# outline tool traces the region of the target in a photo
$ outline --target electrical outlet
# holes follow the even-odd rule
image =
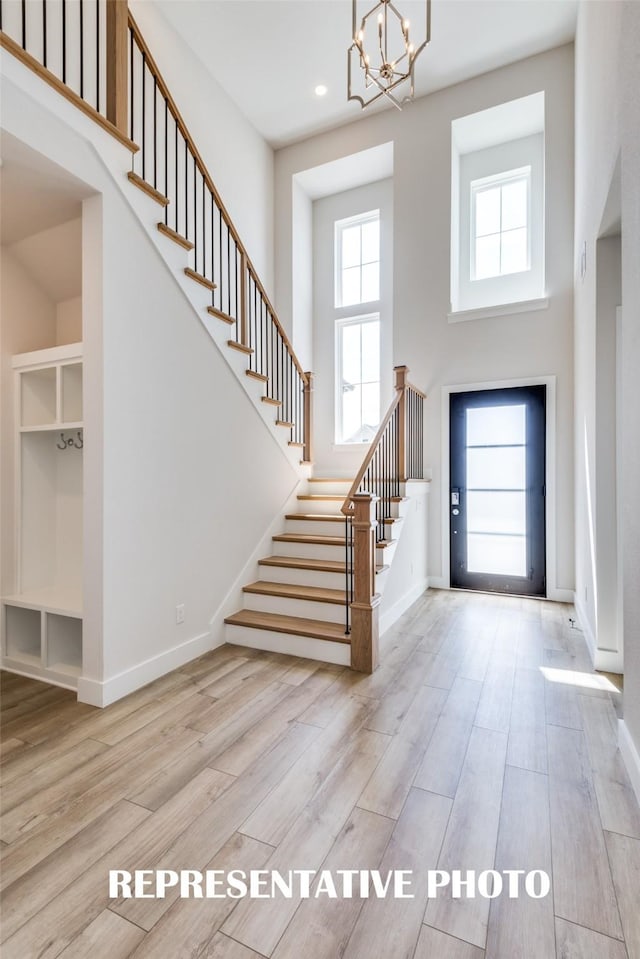
[[[178,604],[176,607],[176,624],[183,624],[185,620],[185,608],[184,604]]]

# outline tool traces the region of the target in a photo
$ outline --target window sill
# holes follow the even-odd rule
[[[453,311],[447,314],[448,323],[456,323],[480,319],[531,312],[547,309],[549,305],[549,300],[547,297],[496,305],[461,311]]]

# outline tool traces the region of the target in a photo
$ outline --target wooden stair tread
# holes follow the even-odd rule
[[[159,222],[157,225],[158,231],[188,251],[192,250],[194,248],[194,244],[186,238],[171,228],[163,222]]]
[[[189,267],[185,267],[184,272],[187,277],[193,280],[212,292],[216,289],[216,284],[209,280],[208,278]]]
[[[136,186],[161,205],[166,207],[169,203],[169,199],[157,190],[145,180],[137,174],[131,171],[127,175],[129,182]]]
[[[311,637],[317,639],[350,644],[349,636],[344,633],[344,624],[325,622],[323,621],[243,609],[225,619],[226,624],[242,626]]]
[[[353,479],[345,477],[309,477],[308,480],[309,483],[348,483],[350,486],[353,482]]]
[[[265,375],[253,370],[249,369],[245,371],[245,375],[249,377],[265,383],[268,382],[268,377]]]
[[[207,306],[207,312],[211,315],[221,320],[227,324],[232,325],[236,323],[237,320],[212,306]]]
[[[259,560],[259,565],[283,567],[286,568],[305,569],[323,572],[335,572],[345,574],[345,562],[337,560],[320,560],[311,558],[282,556],[274,555]]]
[[[293,513],[291,514],[286,514],[285,519],[290,520],[320,522],[326,521],[336,523],[344,523],[345,519],[344,514],[297,513]]]
[[[338,502],[343,503],[345,499],[345,496],[341,494],[298,494],[297,499],[302,501],[323,502]]]
[[[245,345],[234,340],[229,339],[226,344],[231,348],[241,352],[245,354],[249,355],[253,354],[254,350],[246,345]]]
[[[302,543],[344,547],[345,545],[345,537],[316,534],[292,533],[275,534],[272,539],[277,542],[285,542]]]
[[[258,581],[242,588],[244,592],[328,603],[341,605],[345,604],[345,590],[320,587]]]
[[[282,405],[282,401],[276,399],[268,396],[261,397],[261,401],[266,404],[275,406],[279,407]]]

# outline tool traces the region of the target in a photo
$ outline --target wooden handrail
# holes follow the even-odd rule
[[[230,216],[214,184],[203,159],[173,98],[158,66],[149,49],[131,12],[129,10],[129,25],[138,48],[144,54],[146,62],[157,82],[159,92],[166,101],[180,132],[196,162],[199,171],[207,185],[239,251],[247,273],[252,279],[264,302],[294,364],[301,378],[303,385],[307,384],[306,375],[295,353],[289,338],[280,322],[254,266],[242,242]]]

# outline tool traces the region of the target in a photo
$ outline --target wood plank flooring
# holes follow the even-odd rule
[[[356,675],[345,668],[225,645],[102,711],[76,703],[72,693],[7,673],[2,673],[2,959],[383,959],[640,959],[640,811],[616,746],[616,725],[620,695],[590,668],[582,634],[569,626],[570,607],[536,600],[429,590],[383,638],[380,668],[371,676]],[[108,870],[132,869],[381,869],[413,870],[413,900],[360,898],[360,878],[354,877],[354,898],[180,899],[173,888],[161,899],[108,899]],[[553,886],[546,898],[454,898],[447,889],[428,900],[427,870],[547,870]]]

